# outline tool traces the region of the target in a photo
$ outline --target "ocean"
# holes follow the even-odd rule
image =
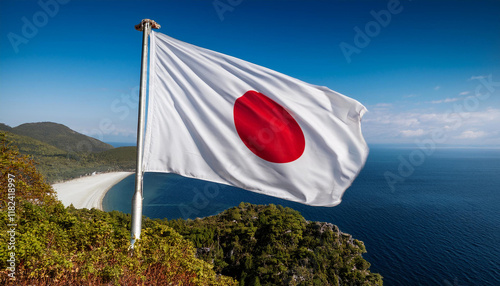
[[[500,149],[467,149],[463,148],[425,149],[372,147],[364,168],[344,196],[341,204],[335,207],[312,207],[250,192],[228,186],[186,178],[172,174],[146,173],[144,180],[144,215],[151,218],[193,218],[214,215],[243,201],[258,204],[278,204],[298,210],[307,220],[328,222],[338,225],[341,230],[364,242],[368,252],[363,257],[371,263],[371,271],[383,275],[385,285],[442,285],[451,286],[474,285],[500,285]],[[104,198],[103,206],[106,211],[117,210],[130,214],[132,195],[134,191],[134,176],[129,176],[111,189]]]

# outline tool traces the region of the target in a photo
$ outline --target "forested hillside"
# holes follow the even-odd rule
[[[79,133],[61,124],[50,122],[41,122],[37,123],[26,123],[13,128],[10,132],[20,135],[27,136],[32,138],[49,144],[67,152],[85,153],[96,152],[108,150],[113,148],[113,146],[88,136]]]
[[[131,171],[135,170],[136,154],[136,147],[124,147],[114,148],[110,145],[95,139],[76,132],[63,125],[49,122],[42,123],[35,123],[23,124],[17,127],[12,128],[4,124],[0,124],[0,128],[7,138],[13,145],[17,146],[21,154],[30,155],[37,161],[37,168],[42,174],[48,183],[52,183],[79,177],[96,172],[125,171]]]
[[[231,208],[217,215],[195,220],[174,220],[165,222],[194,243],[199,257],[214,263],[216,272],[238,279],[242,285],[382,285],[382,277],[369,271],[370,264],[362,256],[366,251],[363,243],[340,231],[337,226],[327,223],[306,221],[300,213],[292,209],[273,205],[265,206],[242,203],[237,207]]]

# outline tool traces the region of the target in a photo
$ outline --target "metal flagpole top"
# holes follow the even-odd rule
[[[140,24],[135,25],[135,29],[139,31],[143,31],[144,30],[144,26],[147,22],[148,23],[150,24],[152,29],[157,29],[161,28],[161,26],[153,20],[149,19],[143,19]]]

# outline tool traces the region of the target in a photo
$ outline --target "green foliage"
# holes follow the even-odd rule
[[[10,282],[16,285],[169,285],[231,285],[238,285],[234,279],[216,274],[211,264],[195,257],[195,249],[192,244],[170,227],[161,222],[145,219],[141,240],[137,242],[134,251],[128,250],[129,242],[130,216],[117,212],[106,213],[95,209],[78,210],[72,207],[66,208],[55,199],[54,192],[36,170],[32,159],[22,155],[6,141],[4,135],[0,134],[2,152],[0,161],[2,196],[0,202],[0,284],[5,285]],[[9,281],[8,259],[15,252],[16,263],[15,270],[16,281]],[[8,177],[15,178],[15,197],[12,201],[7,195]],[[15,223],[15,249],[9,249],[8,242],[13,240],[8,232],[11,227]],[[8,203],[15,201],[15,215],[13,220],[6,210]]]
[[[3,212],[7,207],[8,189],[10,188],[15,190],[12,196],[18,200],[30,202],[36,204],[43,204],[52,203],[56,201],[55,193],[49,184],[44,182],[43,178],[36,168],[34,162],[30,157],[20,154],[17,148],[10,143],[4,134],[0,132],[0,182],[0,187],[2,191],[2,198],[0,208]],[[13,182],[14,188],[9,187],[10,182]],[[9,176],[12,180],[9,182]]]
[[[28,136],[42,142],[47,143],[69,153],[79,153],[98,152],[108,150],[113,148],[112,146],[96,139],[79,133],[72,130],[64,125],[50,122],[41,122],[37,123],[29,123],[23,124],[11,129],[11,132],[19,135]]]
[[[106,213],[95,209],[89,210],[78,210],[72,207],[64,208],[60,202],[45,207],[23,201],[22,213],[18,213],[19,219],[16,233],[17,285],[96,285],[109,284],[114,285],[159,284],[170,282],[174,285],[236,285],[235,280],[216,274],[209,263],[196,258],[193,246],[174,230],[166,225],[150,221],[147,228],[143,229],[141,237],[133,251],[128,250],[129,236],[130,216],[117,212]],[[8,252],[6,248],[7,234],[4,226],[7,222],[6,212],[2,212],[0,217],[1,223],[0,267],[5,270]],[[2,275],[0,282],[7,282],[6,275]]]
[[[137,148],[135,146],[131,147],[120,147],[108,150],[93,154],[96,161],[100,161],[113,168],[118,170],[134,170],[136,166],[136,152]]]
[[[0,131],[9,131],[9,133],[12,129],[11,127],[3,123],[0,123]]]
[[[198,256],[206,261],[213,261],[216,272],[236,278],[240,281],[241,285],[382,285],[382,277],[369,271],[370,264],[361,257],[366,250],[363,243],[342,232],[333,224],[306,221],[296,210],[273,205],[259,206],[243,203],[237,207],[229,209],[218,215],[196,220],[173,220],[166,223],[192,241],[197,249]]]
[[[32,156],[37,162],[37,168],[47,182],[52,183],[78,177],[95,172],[126,171],[131,171],[135,169],[136,157],[135,159],[136,147],[121,147],[95,153],[77,152],[67,152],[49,144],[29,137],[9,132],[0,132],[4,134],[5,138],[18,148],[20,153]]]

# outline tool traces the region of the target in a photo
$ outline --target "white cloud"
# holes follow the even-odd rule
[[[482,76],[470,76],[472,77],[468,79],[470,80],[475,80],[484,79],[488,76],[484,76],[480,75]]]
[[[421,136],[425,134],[425,131],[422,129],[419,129],[415,130],[404,130],[400,131],[400,134],[404,137],[416,137]]]
[[[386,112],[381,111],[377,112],[375,111],[371,113],[367,113],[363,118],[363,122],[391,126],[395,125],[400,127],[409,128],[416,126],[421,122],[416,118],[411,118],[411,116],[394,114],[390,114]]]
[[[438,143],[445,144],[464,144],[491,145],[500,144],[500,133],[498,130],[498,124],[500,121],[500,108],[490,108],[467,112],[456,111],[452,109],[438,112],[437,111],[431,112],[427,110],[400,111],[396,108],[386,111],[379,110],[366,114],[362,121],[363,125],[362,127],[364,135],[368,143],[408,143],[412,144],[418,137],[425,138],[430,138],[437,132],[443,135],[444,141]]]
[[[483,131],[476,131],[469,130],[462,132],[460,135],[455,137],[455,138],[460,139],[474,139],[483,137],[487,135],[487,133]]]
[[[454,102],[459,100],[462,98],[458,98],[459,97],[455,98],[447,98],[443,100],[441,100],[431,101],[430,103],[434,104],[447,103]]]
[[[464,96],[470,94],[470,91],[464,91],[459,93],[460,96]]]
[[[392,104],[388,103],[379,103],[374,105],[368,106],[368,109],[369,113],[374,112],[376,113],[381,112],[388,112],[393,106]]]
[[[442,87],[439,86],[435,86],[434,89],[435,90],[437,91],[438,90]]]

